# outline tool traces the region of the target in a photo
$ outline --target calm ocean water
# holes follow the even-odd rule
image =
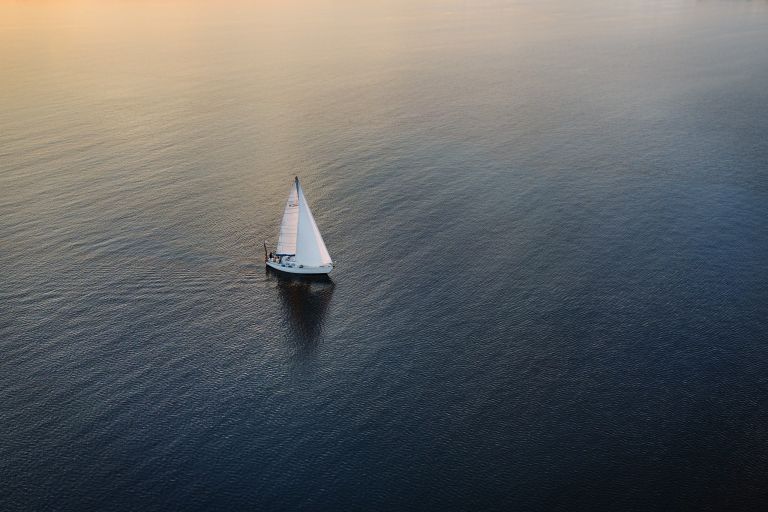
[[[138,2],[6,2],[0,9],[0,510],[18,510],[764,510],[768,503],[768,3],[761,1],[566,1],[535,2]],[[261,241],[275,242],[282,206],[294,175],[300,176],[336,266],[331,282],[289,281],[264,272]]]

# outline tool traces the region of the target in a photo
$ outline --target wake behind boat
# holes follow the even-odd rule
[[[267,248],[265,240],[265,262],[267,267],[280,271],[293,274],[308,274],[313,275],[330,273],[333,269],[333,263],[315,221],[305,197],[297,176],[288,197],[281,224],[276,252],[267,254]]]

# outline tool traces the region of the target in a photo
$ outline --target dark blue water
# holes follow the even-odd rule
[[[764,510],[768,503],[768,4],[764,2],[547,2],[312,4],[49,2],[0,6],[0,490],[1,510]],[[290,281],[264,272],[261,241],[275,242],[283,203],[294,175],[300,175],[336,266],[330,282]]]

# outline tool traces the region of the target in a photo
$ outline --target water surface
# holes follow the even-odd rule
[[[8,2],[0,5],[0,476],[2,510],[758,510],[768,502],[768,175],[768,3],[756,1],[589,2],[136,2]],[[299,175],[337,267],[330,282],[290,281],[264,272],[261,242],[273,243],[292,176]]]

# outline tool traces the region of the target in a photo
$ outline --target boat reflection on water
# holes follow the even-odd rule
[[[326,275],[312,276],[292,276],[268,269],[269,278],[277,281],[277,288],[282,302],[285,319],[294,335],[296,355],[306,355],[312,352],[316,346],[323,327],[327,310],[332,297],[335,286],[334,282]]]

